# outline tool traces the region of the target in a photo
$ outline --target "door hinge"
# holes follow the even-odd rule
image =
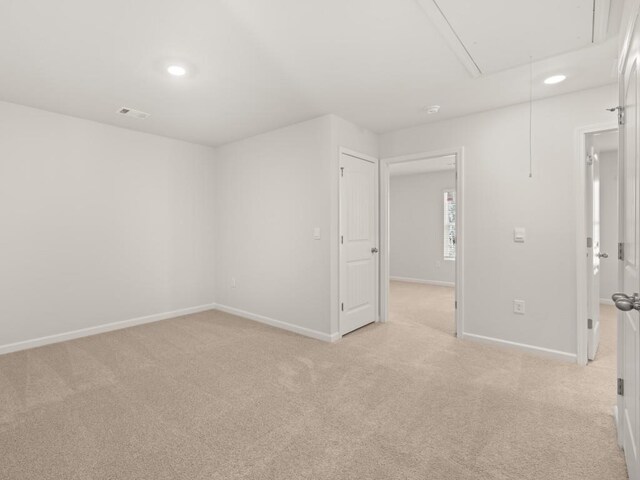
[[[341,311],[344,311],[344,303],[341,303]]]
[[[454,303],[455,304],[455,308],[456,310],[458,306],[458,302],[456,300]]]
[[[341,236],[341,244],[345,243],[344,242],[344,238],[345,237]]]
[[[592,248],[593,246],[593,241],[592,237],[587,237],[587,248]]]
[[[617,381],[617,394],[621,396],[624,396],[624,381],[622,378],[618,378]]]
[[[593,319],[589,318],[588,317],[587,325],[589,330],[593,329]]]
[[[340,167],[341,175],[342,178],[344,175],[344,167]]]
[[[622,243],[618,243],[618,259],[620,260],[624,260],[624,244]]]
[[[617,111],[618,121],[618,125],[622,126],[623,124],[624,126],[625,117],[624,119],[625,108],[622,106],[618,106],[611,108],[607,109],[608,111],[613,112]]]

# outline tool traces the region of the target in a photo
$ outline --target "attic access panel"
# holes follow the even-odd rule
[[[483,74],[496,72],[529,63],[530,55],[534,61],[586,47],[592,44],[594,0],[490,0],[476,1],[454,0],[435,0],[436,4]]]

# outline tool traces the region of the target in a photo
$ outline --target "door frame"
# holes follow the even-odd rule
[[[455,313],[455,333],[459,338],[463,338],[464,330],[464,226],[464,147],[454,147],[437,150],[385,158],[380,160],[380,322],[388,322],[389,314],[389,279],[390,275],[389,258],[389,250],[390,224],[389,220],[390,176],[390,166],[394,164],[405,163],[413,161],[434,159],[446,156],[455,156],[456,162],[456,256],[455,283],[455,299],[457,306]]]
[[[575,242],[577,291],[576,298],[576,333],[577,337],[576,352],[576,360],[579,365],[586,366],[588,362],[587,351],[588,335],[587,314],[588,288],[587,270],[585,263],[585,254],[587,233],[586,208],[586,158],[587,152],[586,143],[588,135],[605,131],[618,130],[617,119],[609,122],[580,127],[576,130],[576,148],[575,167],[576,189],[576,244]]]
[[[344,281],[342,277],[342,250],[340,247],[340,236],[342,233],[342,205],[343,201],[342,196],[343,192],[342,185],[338,177],[338,226],[336,240],[338,254],[337,255],[338,260],[337,265],[338,269],[337,276],[338,280],[337,285],[338,296],[335,306],[338,320],[337,325],[336,340],[343,337],[341,325],[342,321],[342,314],[340,306],[342,300],[343,294],[342,290]],[[338,162],[338,170],[342,161],[342,156],[346,155],[366,161],[371,162],[376,166],[375,170],[376,178],[374,183],[377,189],[377,197],[379,198],[380,187],[379,166],[380,162],[378,158],[365,154],[343,147],[339,147]],[[376,304],[375,318],[375,322],[380,322],[380,293],[379,288],[375,290],[374,306]],[[375,203],[375,210],[374,215],[378,224],[378,232],[376,242],[380,251],[380,229],[379,231],[380,219],[379,215],[380,209],[379,201]],[[377,268],[374,269],[376,274],[375,284],[378,285],[380,280],[380,253],[378,253],[377,261]]]

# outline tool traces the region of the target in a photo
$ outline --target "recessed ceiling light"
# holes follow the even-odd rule
[[[183,67],[179,65],[172,65],[167,68],[167,72],[170,74],[174,76],[184,76],[186,73],[186,69]]]
[[[567,76],[560,74],[558,75],[554,75],[547,78],[544,81],[545,84],[550,85],[559,83],[565,80]]]
[[[425,106],[423,109],[428,114],[434,114],[439,112],[440,106],[438,105],[433,105],[429,106]]]

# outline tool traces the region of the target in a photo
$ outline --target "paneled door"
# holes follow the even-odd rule
[[[343,335],[377,320],[378,312],[378,168],[378,164],[374,159],[362,158],[353,154],[342,152],[340,166],[340,335]]]
[[[630,34],[628,46],[623,52],[620,79],[620,140],[619,159],[620,163],[619,180],[619,240],[620,244],[619,260],[619,293],[612,296],[619,311],[618,364],[619,386],[618,390],[619,436],[623,446],[630,480],[640,480],[640,455],[638,443],[640,439],[639,411],[640,393],[638,388],[640,363],[639,349],[640,345],[639,318],[640,301],[639,230],[639,181],[638,170],[639,166],[638,145],[639,132],[638,113],[638,63],[640,55],[640,33],[636,21]]]

